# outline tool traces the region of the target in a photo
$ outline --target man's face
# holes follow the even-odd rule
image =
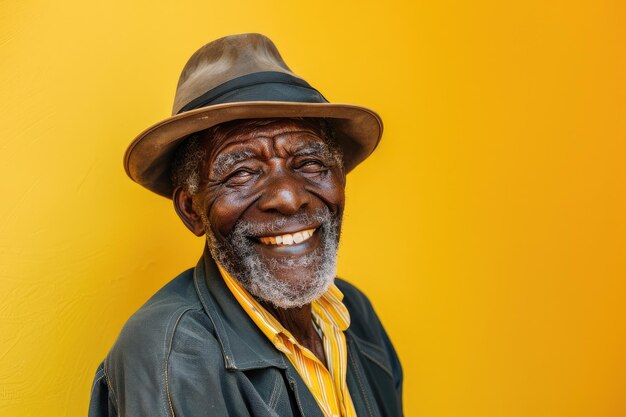
[[[336,254],[344,202],[345,177],[339,159],[318,132],[307,124],[293,120],[281,120],[253,128],[235,129],[217,137],[200,138],[207,155],[201,171],[199,190],[193,200],[194,211],[201,216],[207,235],[208,244],[214,258],[255,296],[283,308],[301,306],[317,298],[328,288],[335,276]]]

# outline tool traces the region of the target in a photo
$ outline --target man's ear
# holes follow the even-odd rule
[[[189,230],[197,236],[202,236],[205,232],[204,226],[200,215],[196,213],[193,207],[193,199],[191,194],[182,186],[177,186],[173,193],[173,201],[176,212],[182,221]]]

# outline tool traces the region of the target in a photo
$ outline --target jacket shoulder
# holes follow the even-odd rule
[[[340,278],[336,278],[335,283],[344,296],[343,302],[350,313],[351,319],[351,326],[357,322],[363,321],[368,322],[377,315],[369,299],[362,291],[352,284]]]
[[[199,320],[203,317],[201,304],[196,291],[193,275],[193,269],[189,269],[173,279],[155,294],[127,320],[104,362],[104,373],[109,386],[109,395],[118,411],[126,415],[145,415],[162,416],[171,415],[167,392],[167,362],[171,351],[174,335],[181,323],[190,320]],[[203,320],[201,326],[210,327],[210,322]],[[126,396],[126,392],[133,392],[138,395]]]
[[[337,278],[335,282],[337,286],[344,295],[343,302],[347,309],[350,315],[350,325],[348,331],[362,340],[377,345],[385,346],[385,348],[390,347],[387,334],[372,304],[366,295],[352,284],[349,283],[344,280]]]
[[[157,354],[158,349],[162,347],[154,344],[160,341],[167,333],[168,328],[172,327],[177,316],[188,310],[197,310],[202,308],[195,289],[193,277],[193,268],[184,272],[169,282],[155,294],[126,321],[112,349],[111,354],[121,349],[127,354],[137,351],[143,356],[150,356],[150,354]]]

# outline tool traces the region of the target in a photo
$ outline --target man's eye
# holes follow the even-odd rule
[[[302,170],[306,172],[317,172],[326,168],[326,165],[321,162],[321,161],[313,159],[303,161],[298,165],[298,169]]]
[[[235,184],[240,184],[244,183],[250,179],[254,174],[254,173],[248,170],[244,169],[240,169],[232,173],[228,176],[226,180],[228,183]]]
[[[238,170],[231,174],[231,177],[235,176],[238,177],[247,176],[252,174],[249,171],[245,170]]]

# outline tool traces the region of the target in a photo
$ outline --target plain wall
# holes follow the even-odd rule
[[[169,115],[178,76],[189,55],[208,41],[230,33],[261,32],[273,39],[289,65],[332,101],[367,105],[382,114],[386,129],[379,149],[348,177],[346,216],[338,272],[370,296],[405,365],[405,415],[426,417],[625,416],[626,247],[624,141],[626,137],[626,9],[621,1],[325,1],[56,1],[2,1],[0,5],[0,197],[0,416],[85,416],[93,374],[127,318],[156,290],[199,258],[204,243],[184,229],[168,200],[150,193],[126,178],[122,166],[123,151],[138,132]]]

